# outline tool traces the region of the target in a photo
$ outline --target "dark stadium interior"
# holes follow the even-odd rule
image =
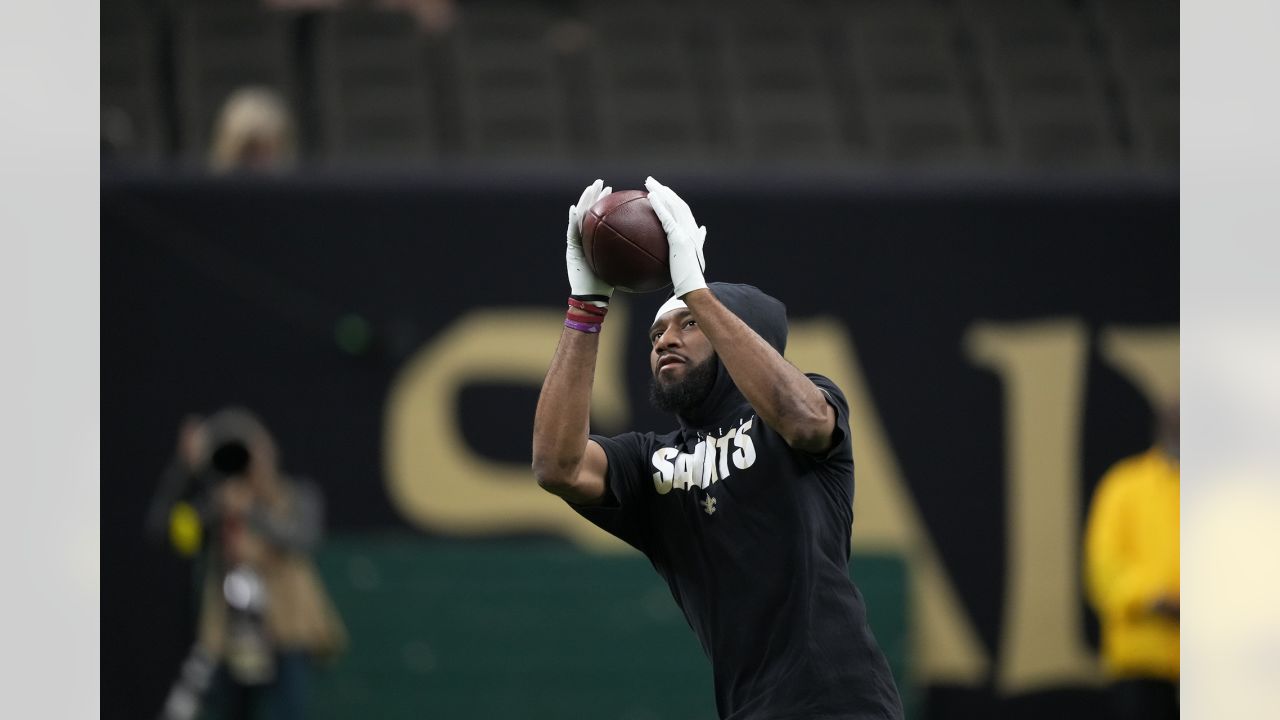
[[[314,559],[352,638],[346,654],[311,675],[309,717],[690,720],[715,716],[710,667],[668,590],[643,557],[593,534],[562,503],[537,489],[529,465],[534,404],[563,319],[565,207],[597,176],[621,190],[641,187],[650,173],[678,191],[707,229],[708,279],[752,283],[785,300],[793,333],[787,359],[833,377],[854,401],[856,488],[852,569],[912,720],[1102,718],[1098,621],[1080,586],[1083,518],[1098,479],[1115,461],[1151,446],[1151,417],[1179,372],[1179,3],[1157,0],[106,0],[101,3],[102,718],[156,717],[195,637],[199,565],[145,536],[143,522],[182,417],[240,403],[259,413],[278,438],[284,470],[311,478],[326,498],[326,535]],[[665,428],[671,419],[649,406],[645,332],[663,295],[617,293],[610,311],[591,422],[603,432]],[[267,93],[250,104],[251,122],[287,123],[287,146],[249,146],[218,156],[232,98],[247,88]],[[496,486],[513,499],[507,505],[482,495]]]
[[[1172,174],[1178,163],[1178,5],[1157,0],[874,0],[626,2],[461,1],[441,26],[422,28],[409,12],[362,2],[281,3],[283,10],[244,0],[109,0],[102,5],[102,98],[104,154],[115,164],[150,166],[199,163],[208,145],[211,119],[232,89],[258,84],[280,91],[298,119],[303,160],[314,166],[456,167],[657,161],[673,167],[1076,171]]]

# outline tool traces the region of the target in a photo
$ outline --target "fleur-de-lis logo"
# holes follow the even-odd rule
[[[709,494],[702,503],[704,510],[708,515],[712,515],[716,510],[716,499]]]

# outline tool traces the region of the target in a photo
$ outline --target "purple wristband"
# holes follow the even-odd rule
[[[600,332],[602,325],[598,323],[585,323],[566,318],[564,325],[569,328],[577,330],[584,333],[595,334]]]

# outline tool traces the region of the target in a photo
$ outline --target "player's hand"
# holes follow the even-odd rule
[[[581,239],[581,226],[582,218],[594,204],[611,193],[613,188],[603,186],[603,181],[598,179],[583,191],[576,205],[569,207],[568,227],[566,233],[567,242],[566,255],[567,272],[572,296],[594,295],[609,298],[615,289],[597,277],[586,262]]]
[[[646,180],[645,185],[649,193],[649,200],[667,235],[669,247],[669,260],[674,296],[681,297],[694,290],[707,287],[704,277],[706,264],[703,249],[706,233],[706,226],[698,226],[688,205],[673,191],[650,176]]]

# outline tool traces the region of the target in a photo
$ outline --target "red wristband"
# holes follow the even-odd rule
[[[588,324],[601,324],[603,321],[603,316],[587,314],[573,309],[570,309],[566,314],[567,319]]]
[[[607,305],[603,306],[596,305],[589,302],[583,301],[573,297],[569,297],[568,302],[569,306],[593,315],[597,315],[602,317],[607,314],[608,310]]]

